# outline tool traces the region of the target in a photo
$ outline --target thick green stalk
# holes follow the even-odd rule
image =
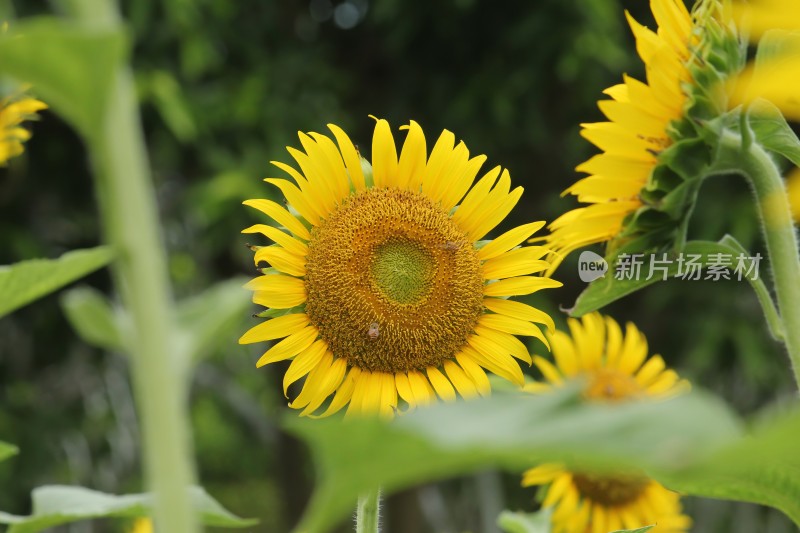
[[[379,533],[379,519],[380,491],[376,490],[360,497],[358,501],[356,519],[356,533]]]
[[[750,141],[729,133],[722,136],[717,169],[743,173],[750,182],[756,195],[759,215],[764,233],[780,316],[783,327],[784,339],[792,365],[796,382],[800,387],[800,254],[786,189],[778,167],[767,152],[756,142]]]
[[[119,254],[112,268],[118,290],[133,322],[128,334],[134,387],[143,435],[143,459],[147,481],[155,496],[154,518],[159,531],[167,533],[194,533],[197,529],[188,489],[195,481],[186,400],[186,386],[181,362],[174,340],[174,308],[152,182],[141,127],[137,102],[131,74],[127,68],[119,68],[106,109],[104,125],[88,141],[96,177],[98,195],[106,238]],[[74,11],[83,22],[97,26],[119,24],[112,0],[98,2],[74,2]]]

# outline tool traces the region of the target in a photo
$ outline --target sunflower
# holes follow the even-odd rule
[[[152,521],[148,518],[138,518],[134,523],[130,533],[153,533],[153,528]]]
[[[534,363],[545,377],[545,382],[531,382],[525,388],[528,392],[541,393],[562,385],[566,379],[580,376],[586,380],[584,399],[594,402],[615,402],[668,397],[687,389],[688,383],[670,369],[666,369],[663,359],[658,355],[649,356],[646,338],[632,323],[628,323],[624,333],[617,322],[598,313],[584,315],[583,320],[569,319],[570,335],[560,331],[549,334],[555,365],[540,356],[534,357]],[[558,464],[544,464],[524,472],[522,486],[548,485],[542,506],[553,507],[553,533],[605,533],[622,529],[635,529],[656,523],[658,532],[683,532],[690,526],[691,520],[682,513],[679,496],[653,480],[637,472],[615,475],[599,475],[583,472],[573,472]]]
[[[0,101],[0,129],[2,137],[0,139],[0,165],[5,165],[9,159],[19,155],[24,151],[22,143],[30,139],[30,132],[21,126],[22,122],[36,117],[38,111],[46,109],[47,105],[40,101],[30,97],[23,97],[19,98],[9,97]]]
[[[370,172],[346,133],[335,125],[328,125],[336,142],[320,133],[298,134],[304,151],[287,148],[300,170],[281,162],[272,162],[294,180],[268,178],[285,196],[289,210],[270,200],[249,200],[243,203],[266,214],[290,233],[262,223],[246,229],[244,233],[262,233],[276,245],[255,248],[255,262],[272,265],[245,287],[254,291],[253,301],[269,309],[260,315],[270,319],[244,333],[239,343],[253,343],[283,338],[260,357],[256,366],[292,359],[283,379],[284,394],[291,384],[306,376],[301,392],[289,405],[311,416],[333,395],[322,416],[333,414],[349,404],[348,413],[377,412],[390,417],[398,406],[398,397],[411,407],[435,400],[489,393],[486,369],[521,386],[525,379],[515,358],[532,363],[527,347],[514,335],[528,335],[547,342],[536,323],[552,327],[552,320],[544,311],[506,298],[562,285],[539,274],[549,268],[547,247],[517,247],[545,224],[539,221],[516,227],[489,241],[480,240],[507,216],[522,195],[522,186],[512,190],[508,171],[495,166],[473,184],[486,156],[470,157],[466,146],[445,129],[428,156],[425,137],[419,125],[411,120],[399,158],[388,122],[376,119]]]
[[[612,99],[599,101],[598,106],[609,121],[582,125],[581,135],[604,152],[577,166],[576,171],[590,174],[564,191],[589,205],[569,211],[551,223],[548,240],[560,259],[553,261],[553,269],[571,251],[591,244],[609,241],[620,234],[627,218],[644,204],[640,195],[659,161],[659,154],[673,143],[669,130],[672,122],[682,119],[687,98],[683,85],[692,83],[692,77],[687,66],[692,48],[697,42],[692,19],[682,0],[651,0],[651,8],[658,26],[656,33],[640,24],[625,12],[636,41],[637,51],[646,68],[647,84],[625,75],[622,83],[603,91]]]

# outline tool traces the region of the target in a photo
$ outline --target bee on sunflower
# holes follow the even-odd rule
[[[267,178],[283,193],[289,208],[267,199],[245,201],[288,231],[260,223],[243,231],[262,234],[276,243],[271,246],[255,247],[255,262],[272,265],[246,286],[254,291],[253,302],[269,309],[260,315],[269,319],[243,334],[240,344],[282,339],[266,351],[256,366],[292,360],[284,376],[284,394],[290,385],[305,377],[301,393],[289,404],[303,415],[317,414],[331,396],[321,415],[332,415],[347,405],[347,414],[376,412],[389,417],[404,403],[409,407],[426,404],[439,397],[445,400],[489,393],[487,370],[522,386],[525,381],[517,360],[532,364],[528,349],[516,336],[531,336],[547,342],[538,324],[554,327],[546,312],[508,298],[562,285],[542,273],[550,267],[547,246],[518,246],[545,224],[535,221],[506,231],[492,240],[481,240],[509,214],[522,195],[522,186],[512,189],[509,172],[495,166],[475,182],[486,156],[471,157],[466,146],[445,129],[428,156],[423,129],[411,120],[399,157],[388,121],[377,119],[372,142],[371,172],[365,172],[357,149],[343,129],[329,124],[334,139],[317,133],[298,134],[304,151],[288,148],[300,170],[281,162],[272,162],[294,180]]]
[[[569,319],[569,334],[558,330],[549,335],[555,364],[540,356],[534,356],[534,363],[543,375],[545,381],[528,383],[524,389],[535,394],[544,393],[572,378],[582,378],[585,382],[583,396],[586,401],[609,403],[667,398],[688,389],[690,385],[667,366],[660,355],[648,356],[647,340],[634,324],[627,323],[624,334],[616,320],[598,313],[589,313],[580,320]],[[683,533],[691,524],[690,518],[683,514],[679,495],[641,473],[599,474],[572,471],[561,464],[542,464],[523,473],[522,486],[545,486],[542,507],[552,507],[552,533],[604,533],[624,529],[632,529],[657,524],[656,531],[667,533]]]

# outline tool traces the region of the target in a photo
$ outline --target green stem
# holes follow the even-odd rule
[[[360,497],[358,501],[356,520],[356,533],[379,533],[379,519],[380,491],[376,490]]]
[[[137,102],[131,74],[127,68],[119,68],[109,100],[103,128],[88,139],[95,169],[98,197],[106,237],[118,254],[113,267],[115,282],[122,299],[132,318],[132,325],[127,337],[130,346],[133,381],[143,435],[143,460],[148,484],[155,494],[154,516],[159,531],[173,533],[192,533],[198,530],[188,489],[196,481],[187,420],[186,386],[174,337],[174,310],[155,198],[141,127]],[[113,0],[73,2],[74,11],[81,21],[96,26],[116,27],[120,24]]]
[[[783,331],[784,339],[798,386],[800,386],[800,253],[786,189],[778,167],[767,152],[756,141],[744,146],[741,137],[727,132],[721,139],[718,167],[740,172],[749,180],[755,193],[773,275],[773,279]]]

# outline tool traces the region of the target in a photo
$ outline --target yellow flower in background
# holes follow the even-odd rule
[[[529,383],[525,388],[531,393],[541,393],[560,386],[569,378],[580,377],[586,380],[584,396],[590,402],[617,402],[669,397],[687,389],[689,384],[666,366],[660,355],[649,356],[646,338],[632,323],[627,323],[625,333],[614,319],[595,313],[584,316],[582,320],[569,319],[570,334],[556,330],[550,337],[555,365],[537,355],[534,360],[546,381]],[[678,533],[685,531],[691,524],[690,518],[682,514],[679,495],[641,474],[600,475],[571,471],[558,464],[544,464],[524,472],[522,486],[548,485],[542,507],[553,507],[553,533],[604,533],[624,529],[632,529],[657,524],[653,531]]]
[[[625,75],[624,82],[604,91],[611,99],[597,103],[609,122],[583,124],[581,134],[604,152],[577,166],[576,170],[590,174],[563,192],[576,196],[579,201],[590,205],[569,211],[550,224],[549,242],[557,254],[553,269],[571,251],[591,244],[609,241],[621,232],[626,217],[643,205],[639,195],[658,162],[658,154],[672,143],[668,130],[671,123],[681,118],[687,97],[682,85],[693,82],[686,64],[690,57],[692,44],[697,41],[692,19],[682,0],[651,0],[650,5],[658,26],[656,33],[641,25],[626,13],[636,40],[637,51],[646,68],[647,84]]]
[[[24,152],[23,143],[30,138],[30,132],[21,126],[23,121],[36,118],[37,112],[47,108],[47,105],[40,101],[30,97],[23,97],[19,98],[9,97],[0,101],[0,130],[2,134],[0,141],[0,165],[5,165],[8,160]]]
[[[738,24],[746,30],[752,40],[758,40],[768,31],[776,28],[789,29],[800,29],[800,3],[795,0],[748,0],[747,2],[737,1],[733,6],[733,16]]]
[[[772,49],[756,64],[750,64],[732,84],[731,91],[731,101],[733,105],[746,104],[758,98],[767,99],[777,106],[787,118],[797,121],[800,120],[800,97],[797,88],[800,83],[800,26],[800,3],[795,0],[752,0],[747,3],[739,2],[734,5],[734,16],[738,24],[747,31],[752,42],[759,42],[771,30],[795,30],[771,33],[773,40],[768,46]]]
[[[527,348],[515,335],[529,335],[547,342],[536,323],[552,326],[552,318],[538,309],[506,298],[562,285],[538,274],[548,269],[547,247],[517,247],[545,224],[541,222],[527,223],[486,242],[480,240],[506,217],[522,195],[522,186],[512,190],[508,171],[495,166],[472,186],[486,156],[470,157],[466,146],[445,129],[428,156],[425,137],[418,123],[411,121],[399,158],[388,122],[377,120],[372,143],[372,173],[364,172],[359,154],[347,134],[335,125],[328,125],[336,141],[318,133],[299,134],[304,151],[287,148],[301,170],[280,162],[272,162],[295,180],[266,179],[282,191],[290,210],[271,200],[249,200],[244,203],[264,213],[291,233],[261,223],[243,231],[262,234],[277,244],[256,248],[255,261],[273,266],[246,286],[254,291],[254,302],[275,311],[275,317],[250,329],[239,343],[252,343],[284,338],[260,357],[257,366],[292,359],[284,378],[284,390],[305,376],[304,387],[290,406],[312,415],[333,395],[322,415],[327,416],[349,404],[348,413],[377,412],[390,417],[398,406],[398,397],[411,407],[431,402],[438,396],[446,400],[489,392],[489,384],[484,368],[522,386],[524,378],[516,359],[532,363]]]
[[[787,177],[787,189],[792,213],[795,223],[800,224],[800,168],[795,168]]]
[[[153,533],[153,528],[152,521],[148,518],[140,518],[135,521],[130,533]]]

